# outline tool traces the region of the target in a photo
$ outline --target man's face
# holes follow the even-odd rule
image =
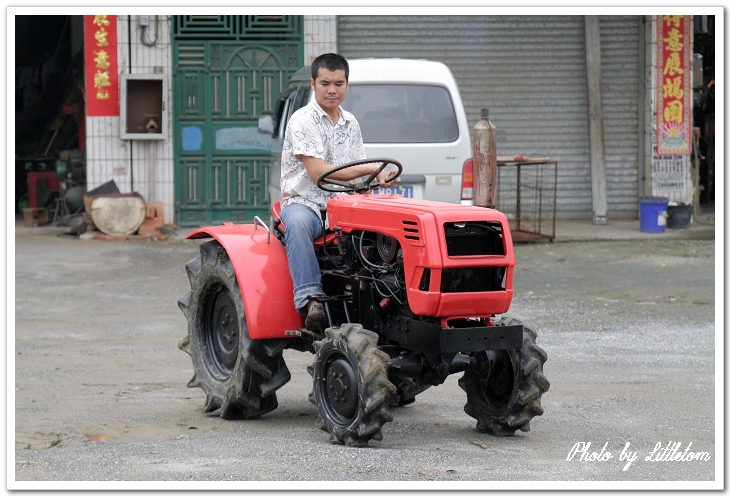
[[[348,85],[344,70],[329,71],[325,68],[320,67],[318,71],[318,77],[310,82],[315,93],[315,100],[328,114],[333,115],[332,113],[337,111],[338,107],[344,98],[348,87]]]

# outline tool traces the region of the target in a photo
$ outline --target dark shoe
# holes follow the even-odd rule
[[[321,334],[328,325],[328,320],[323,305],[320,303],[314,303],[309,310],[305,322],[305,328],[311,332],[317,333]]]

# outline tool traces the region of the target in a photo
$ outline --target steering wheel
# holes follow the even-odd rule
[[[335,167],[320,175],[317,179],[316,185],[321,189],[325,191],[338,193],[343,192],[354,192],[360,194],[379,187],[381,183],[375,178],[389,165],[395,165],[398,169],[395,175],[389,177],[389,182],[395,179],[401,175],[403,168],[400,162],[393,159],[385,158],[374,158],[361,160],[348,163]],[[346,181],[338,180],[330,178],[331,175],[339,171],[352,167],[372,163],[380,163],[381,165],[372,173],[368,176],[363,176],[352,180]]]

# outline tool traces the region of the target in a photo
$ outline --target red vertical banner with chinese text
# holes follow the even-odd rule
[[[119,95],[116,15],[96,15],[94,16],[84,16],[85,68],[86,106],[88,116],[120,116]]]
[[[670,155],[689,155],[691,151],[691,118],[690,107],[692,95],[690,66],[691,62],[690,44],[691,38],[689,16],[671,15],[657,16],[657,72],[658,76],[657,95],[657,154],[661,156]]]

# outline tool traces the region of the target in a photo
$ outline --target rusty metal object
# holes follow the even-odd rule
[[[489,109],[482,108],[480,121],[473,127],[473,159],[474,165],[473,169],[474,185],[474,205],[482,207],[495,208],[496,204],[497,180],[496,135],[496,128],[489,118]]]

